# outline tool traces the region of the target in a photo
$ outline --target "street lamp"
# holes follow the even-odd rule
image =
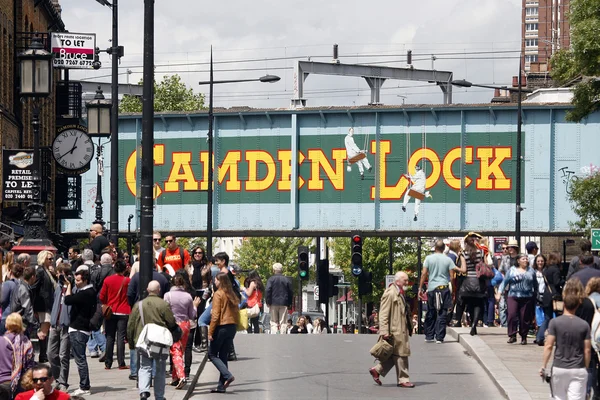
[[[118,235],[119,231],[118,220],[119,215],[118,210],[119,204],[118,200],[119,178],[118,172],[119,168],[117,168],[119,162],[118,151],[118,86],[118,73],[119,61],[124,53],[123,47],[118,45],[118,0],[112,0],[112,3],[107,0],[96,0],[99,4],[112,8],[112,35],[111,46],[106,52],[112,55],[111,91],[112,107],[111,119],[112,135],[110,148],[111,152],[110,201],[110,238],[116,243],[118,243]]]
[[[111,118],[110,111],[112,106],[110,101],[106,100],[100,86],[99,86],[94,99],[87,104],[88,118],[88,134],[93,137],[98,136],[97,155],[97,185],[95,219],[94,224],[101,224],[104,231],[103,210],[102,186],[103,168],[103,147],[100,142],[100,137],[109,137],[111,133]]]
[[[521,212],[523,209],[521,206],[521,183],[522,165],[521,166],[522,150],[522,92],[529,93],[534,92],[530,89],[526,88],[522,88],[522,73],[519,68],[518,84],[517,88],[502,86],[475,84],[465,80],[455,80],[451,81],[452,85],[460,87],[479,87],[484,88],[506,90],[512,93],[517,93],[517,155],[516,188],[515,211],[515,237],[520,246],[521,238]]]
[[[209,99],[208,122],[208,178],[207,201],[207,242],[206,255],[211,258],[212,254],[213,219],[213,151],[213,121],[214,117],[213,112],[213,85],[216,84],[251,82],[274,83],[280,80],[280,76],[270,75],[266,75],[259,78],[251,79],[225,80],[214,81],[213,76],[213,60],[212,47],[211,45],[210,60],[210,81],[200,81],[198,85],[209,85]]]
[[[25,215],[25,231],[24,240],[20,247],[29,247],[30,251],[36,252],[53,245],[49,239],[46,223],[47,219],[41,197],[42,187],[41,183],[40,142],[40,112],[39,99],[49,97],[52,86],[52,54],[45,50],[41,38],[35,36],[31,41],[29,48],[17,56],[20,63],[20,96],[33,98],[32,122],[33,134],[33,173],[32,178],[33,186],[33,197],[27,208]]]

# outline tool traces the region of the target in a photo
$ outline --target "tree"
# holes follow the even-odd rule
[[[591,113],[600,109],[600,82],[595,77],[600,76],[600,43],[597,39],[600,28],[600,0],[571,0],[569,14],[571,47],[567,49],[561,49],[551,58],[551,77],[563,85],[581,76],[581,82],[576,85],[574,91],[574,97],[572,103],[575,108],[567,113],[567,120],[577,122]]]
[[[365,237],[363,241],[363,268],[373,273],[373,293],[363,298],[363,303],[370,302],[378,302],[385,290],[385,277],[389,272],[389,245],[388,238],[374,237]],[[409,276],[411,283],[416,283],[417,273],[417,244],[414,239],[406,238],[393,238],[392,247],[394,258],[392,272],[405,271]],[[332,263],[341,268],[344,274],[345,282],[350,282],[352,292],[358,294],[358,279],[352,275],[350,262],[351,256],[350,237],[331,238],[330,245],[332,252]],[[422,260],[428,252],[422,250]],[[426,248],[425,240],[421,250]],[[409,297],[414,296],[409,292]]]
[[[251,237],[245,239],[242,244],[235,252],[233,258],[235,263],[245,270],[256,269],[259,273],[264,282],[273,274],[272,267],[274,263],[278,262],[283,265],[283,275],[297,278],[298,274],[297,261],[297,247],[302,245],[309,246],[312,240],[311,238],[279,237]]]
[[[569,199],[573,204],[573,209],[579,220],[571,224],[573,229],[584,232],[587,236],[592,228],[596,228],[600,227],[600,173],[596,172],[586,178],[573,180],[571,183],[571,190],[569,195]]]
[[[171,76],[164,76],[160,83],[154,83],[154,112],[179,111],[196,111],[204,109],[204,94],[195,94],[192,88],[188,88],[178,75],[176,74]],[[142,102],[139,97],[125,94],[119,105],[119,112],[125,113],[127,112],[138,113],[142,113]],[[140,80],[140,85],[144,82]]]

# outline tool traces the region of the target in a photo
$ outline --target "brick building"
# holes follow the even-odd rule
[[[28,47],[34,32],[41,34],[47,49],[49,48],[48,32],[66,30],[61,17],[61,8],[58,0],[0,0],[0,81],[0,143],[5,149],[26,148],[33,148],[33,138],[31,122],[32,114],[32,100],[21,101],[19,94],[18,54]],[[56,110],[57,86],[60,79],[60,70],[54,70],[54,89],[48,98],[40,100],[40,147],[50,147],[55,136],[57,116]],[[22,220],[26,205],[12,202],[2,202],[0,209],[0,236],[14,234],[19,237],[20,230],[18,225]],[[59,232],[54,204],[55,200],[55,169],[53,163],[48,160],[41,170],[51,176],[50,185],[47,189],[48,199],[45,205],[48,218],[48,227],[51,232]],[[0,174],[3,169],[0,164]]]
[[[523,56],[523,64],[525,71],[544,72],[548,70],[548,66],[549,60],[554,53],[559,50],[570,46],[570,25],[567,18],[567,14],[569,9],[570,0],[523,0],[522,13],[522,39],[521,48]]]

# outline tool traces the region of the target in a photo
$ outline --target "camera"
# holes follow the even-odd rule
[[[69,275],[60,274],[58,277],[59,282],[64,285],[65,283],[66,285],[67,281],[73,286],[74,284],[74,279],[73,275],[69,274]]]
[[[542,371],[542,375],[541,377],[543,382],[548,383],[552,382],[551,381],[551,374],[549,373],[544,369]]]

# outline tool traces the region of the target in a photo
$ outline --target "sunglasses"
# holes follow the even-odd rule
[[[49,257],[48,256],[47,260],[53,261],[54,259],[55,258]]]
[[[32,378],[32,380],[34,383],[39,382],[45,382],[50,378],[46,376],[47,377]]]
[[[165,240],[166,243],[170,243],[174,241],[172,240]]]
[[[153,238],[153,242],[154,240],[156,242],[162,240],[159,238],[160,239]]]

